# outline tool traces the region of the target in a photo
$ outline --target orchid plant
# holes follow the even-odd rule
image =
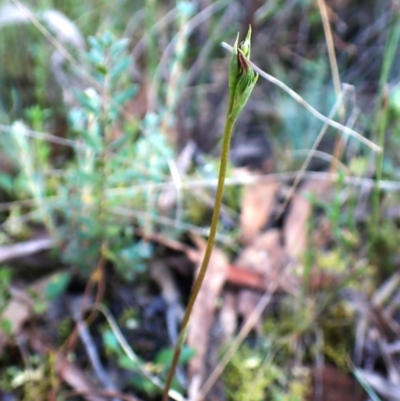
[[[182,321],[180,333],[175,348],[171,368],[168,375],[164,389],[163,396],[163,401],[168,401],[168,396],[179,358],[186,336],[191,313],[206,274],[214,243],[218,225],[223,193],[231,139],[234,126],[236,121],[247,102],[253,90],[259,76],[254,72],[250,64],[251,32],[250,26],[245,40],[239,43],[239,34],[238,34],[232,51],[229,68],[229,98],[223,137],[217,188],[211,224],[207,244],[201,265],[191,293],[185,313]]]

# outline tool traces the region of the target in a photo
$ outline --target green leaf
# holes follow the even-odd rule
[[[90,96],[89,91],[88,93],[89,89],[83,93],[74,90],[74,94],[76,98],[83,107],[97,115],[99,115],[101,110],[101,104],[98,97]],[[94,92],[93,88],[92,91]]]
[[[154,363],[161,365],[167,370],[171,365],[174,352],[174,349],[170,348],[165,348],[159,351],[154,360]],[[196,352],[193,348],[184,346],[182,349],[179,359],[179,364],[185,364],[189,362],[194,356]]]
[[[10,194],[13,190],[13,178],[8,174],[0,172],[0,187],[4,189],[6,192]]]
[[[12,324],[11,320],[7,319],[0,318],[0,332],[2,332],[6,334],[7,335],[11,335],[12,333]]]
[[[115,335],[111,330],[105,330],[102,335],[104,344],[107,349],[112,351],[117,352],[121,351],[121,348]]]
[[[94,133],[83,130],[79,132],[79,136],[85,141],[85,145],[94,150],[100,153],[103,149],[103,144],[104,146],[102,139],[99,135],[95,135]]]
[[[99,52],[103,52],[103,47],[98,38],[97,38],[93,36],[89,36],[88,39],[88,41],[92,49],[94,49]]]
[[[131,370],[137,372],[139,372],[139,367],[141,363],[142,365],[142,361],[138,358],[138,361],[135,361],[131,360],[128,356],[124,355],[122,355],[122,356],[118,358],[118,363],[120,367]]]
[[[250,69],[249,72],[240,79],[237,86],[235,93],[231,111],[230,116],[233,120],[236,120],[246,104],[251,94],[258,79],[258,74],[254,76],[254,72]]]
[[[106,65],[101,63],[97,64],[96,65],[96,71],[102,75],[104,76],[107,75],[108,71],[108,69]]]
[[[131,385],[137,389],[138,390],[146,394],[150,397],[154,397],[155,395],[160,393],[160,389],[148,379],[144,378],[143,378],[141,374],[140,376],[133,377],[130,379]]]
[[[127,145],[127,143],[130,138],[129,136],[125,134],[111,142],[108,147],[110,151],[117,151],[121,148]],[[123,150],[125,149],[121,149],[121,153]]]
[[[45,295],[48,300],[52,300],[63,293],[67,287],[69,283],[71,278],[69,273],[65,272],[54,274],[47,284],[45,290]]]
[[[137,86],[135,85],[131,85],[133,86],[129,86],[128,88],[117,94],[113,97],[113,101],[117,103],[119,105],[123,105],[126,101],[130,99],[135,95],[137,91]]]
[[[104,64],[105,62],[105,55],[102,49],[98,48],[92,48],[86,57],[89,62],[95,65],[100,64]]]
[[[116,58],[117,58],[122,54],[127,51],[129,43],[129,40],[125,38],[123,38],[116,41],[111,45],[110,49],[110,53],[111,57]]]
[[[124,72],[127,70],[131,62],[131,58],[128,56],[126,56],[117,61],[115,65],[114,65],[110,68],[108,73],[112,80],[118,77]]]
[[[105,31],[98,39],[98,40],[100,44],[103,48],[107,49],[111,46],[115,39],[114,40],[114,35],[109,31]]]

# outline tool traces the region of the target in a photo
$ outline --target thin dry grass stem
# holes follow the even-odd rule
[[[117,392],[116,386],[107,371],[104,367],[102,362],[96,345],[86,323],[84,321],[80,313],[76,313],[75,319],[78,330],[79,337],[85,350],[93,369],[93,371],[98,380],[103,386],[107,391]],[[117,396],[111,396],[112,401],[121,401],[121,399]]]
[[[131,208],[119,206],[112,209],[110,211],[117,219],[117,216],[127,219],[135,219],[137,218],[146,219],[152,223],[150,224],[158,224],[165,227],[169,227],[206,237],[208,235],[209,229],[200,227],[174,219],[163,216],[155,216],[150,213],[139,210],[135,210]],[[19,216],[9,217],[4,223],[0,224],[0,229],[5,228],[11,224],[22,224],[27,223],[33,219],[40,217],[40,210],[35,210]],[[33,199],[28,199],[23,201],[17,201],[0,204],[0,211],[4,211],[9,210],[14,207],[25,206],[34,206],[37,200]],[[227,235],[217,234],[216,238],[219,242],[228,246],[232,246],[232,241]],[[47,199],[55,203],[59,202],[60,198],[52,197]],[[173,185],[173,183],[169,183],[169,185]]]
[[[323,25],[330,64],[331,70],[336,96],[338,98],[341,92],[341,84],[339,72],[333,39],[328,12],[325,0],[317,0],[320,13]],[[342,137],[338,137],[336,141],[333,153],[334,157],[331,167],[330,171],[335,172],[338,167],[337,162],[340,158],[343,152],[345,144]],[[341,105],[338,110],[339,120],[343,124],[345,117],[345,110],[344,105]]]
[[[232,7],[236,7],[238,5],[236,3],[232,3],[224,12],[218,24],[208,36],[206,42],[202,44],[201,50],[197,55],[196,59],[191,65],[186,77],[186,84],[191,85],[200,72],[204,67],[210,58],[210,54],[213,50],[218,37],[232,24],[232,16],[235,10],[232,11]],[[199,91],[199,86],[195,86],[191,87],[190,86],[185,88],[186,91]],[[216,83],[211,83],[209,87],[213,87]],[[202,85],[203,88],[207,86],[204,82]]]
[[[124,37],[130,37],[130,38],[134,37],[135,31],[135,29],[140,27],[140,23],[145,19],[146,6],[142,8],[135,11],[135,12],[126,24],[124,31],[122,35]],[[141,39],[141,41],[145,39],[144,35]],[[133,57],[133,50],[132,48],[131,54]],[[148,31],[146,28],[146,33],[143,34],[146,35]]]
[[[381,394],[394,401],[399,400],[398,396],[399,392],[398,387],[390,385],[390,383],[385,380],[380,376],[367,370],[356,368],[352,372],[369,397],[373,401],[382,401],[380,397],[376,394],[375,390],[380,391]]]
[[[31,22],[45,37],[65,58],[67,60],[73,65],[77,68],[79,68],[79,64],[77,60],[73,57],[59,41],[52,36],[50,32],[46,29],[30,11],[27,7],[26,7],[18,0],[12,0],[13,2],[21,11]],[[88,74],[84,74],[91,80],[94,80]]]
[[[159,388],[163,390],[164,385],[159,378],[155,377],[150,373],[140,364],[140,360],[132,349],[123,335],[111,313],[104,306],[100,304],[93,305],[93,309],[98,311],[102,313],[105,317],[109,325],[119,344],[126,355],[130,360],[136,364],[141,374],[152,383]],[[169,390],[168,396],[176,401],[187,401],[181,394],[174,390]]]
[[[35,182],[35,169],[33,156],[29,146],[29,144],[25,137],[25,127],[21,124],[16,124],[13,128],[15,135],[16,146],[19,152],[19,156],[24,162],[22,165],[22,170],[27,178],[27,185],[34,197],[37,208],[37,212],[42,220],[46,228],[57,243],[59,243],[60,239],[56,230],[55,223],[52,217],[48,212],[47,208],[47,204],[44,200],[44,194],[40,187]]]
[[[257,176],[229,177],[226,178],[225,186],[252,185],[262,182],[275,181],[289,181],[295,179],[298,174],[298,170],[293,172],[279,173]],[[179,222],[178,227],[176,220],[158,216],[153,217],[155,222],[166,226],[177,227],[183,230],[187,230],[205,236],[209,231],[187,223]],[[370,190],[374,187],[375,183],[373,179],[362,177],[355,177],[347,176],[344,179],[344,184],[361,188],[365,190]],[[210,179],[212,180],[182,181],[181,188],[186,190],[211,187],[215,187],[217,183],[217,179]],[[306,171],[303,177],[311,179],[325,181],[328,179],[335,181],[343,180],[338,174],[334,174],[327,172],[318,172]],[[31,219],[37,217],[37,211],[33,211],[20,216],[10,218],[4,223],[0,224],[0,228],[4,227],[8,224],[28,222]],[[15,207],[27,206],[31,206],[35,204],[35,199],[25,199],[27,200],[9,202],[0,204],[0,211],[5,211]],[[384,180],[378,182],[379,189],[388,192],[400,192],[400,182]],[[113,211],[116,216],[127,216],[133,218],[138,217],[142,217],[145,212],[133,210],[127,207],[122,209],[121,207]],[[171,188],[174,184],[169,182],[158,184],[146,184],[161,190],[167,188]],[[217,235],[217,240],[223,243],[230,243],[229,239],[225,236]],[[47,197],[43,198],[50,203],[58,203],[60,199],[56,197]],[[135,191],[142,190],[145,185],[135,186]],[[112,195],[122,196],[120,189],[116,189],[117,194]],[[127,196],[133,196],[128,193]]]
[[[176,148],[178,144],[178,137],[176,127],[176,110],[178,106],[180,98],[180,87],[182,83],[182,76],[184,73],[184,65],[185,53],[189,37],[189,25],[186,20],[187,16],[182,16],[181,24],[178,32],[175,37],[176,37],[173,61],[169,76],[169,82],[167,83],[165,105],[166,112],[163,117],[161,124],[161,129],[171,145]]]
[[[175,219],[177,222],[181,220],[183,215],[183,207],[182,190],[181,186],[182,180],[181,174],[177,165],[175,161],[171,159],[168,162],[169,167],[172,180],[172,182],[174,185],[174,189],[176,196],[176,208]]]
[[[80,146],[78,141],[71,140],[62,138],[51,134],[32,130],[25,128],[23,135],[37,139],[41,139],[56,144],[70,147],[75,148],[79,148]],[[13,133],[14,129],[12,126],[8,126],[6,125],[0,124],[0,132]]]
[[[173,8],[164,15],[160,17],[155,25],[145,32],[144,36],[141,38],[133,48],[131,54],[136,61],[141,55],[146,48],[146,43],[150,35],[154,33],[156,34],[160,32],[167,27],[175,20],[177,11],[176,12],[176,8],[177,7]]]
[[[65,47],[62,43],[55,38],[35,16],[31,13],[29,9],[22,4],[19,0],[12,0],[15,4],[21,11],[31,22],[44,36],[48,40],[52,46],[60,52],[63,57],[81,73],[83,78],[91,85],[101,94],[103,90],[102,86],[85,70],[82,67],[79,63]],[[136,118],[128,113],[111,99],[103,97],[103,101],[112,105],[117,108],[125,119],[130,122],[136,122]]]
[[[92,396],[97,396],[102,397],[108,399],[108,398],[117,397],[124,401],[141,401],[140,398],[129,395],[124,394],[117,391],[111,391],[99,389],[92,389],[88,390],[76,390],[65,392],[63,396],[65,400],[71,398],[75,398],[81,396],[86,399],[90,400]]]
[[[36,210],[23,214],[25,215],[13,217],[9,217],[4,223],[0,224],[0,229],[6,229],[10,225],[17,224],[22,225],[26,223],[26,224],[30,221],[41,218],[40,217],[40,211],[41,210],[37,209]],[[35,205],[37,201],[36,199],[32,199],[32,203],[33,207]]]
[[[283,203],[276,214],[275,219],[278,220],[286,208],[294,193],[300,181],[303,177],[306,170],[313,156],[313,152],[317,149],[321,142],[328,128],[328,124],[325,123],[321,129],[307,157],[300,169],[298,174],[287,195]],[[337,100],[330,113],[328,118],[332,119],[336,114],[338,109],[342,103],[343,98],[347,90],[347,86],[344,91],[339,96]]]
[[[213,386],[235,354],[249,333],[254,327],[256,323],[260,318],[267,305],[270,303],[275,292],[279,286],[282,279],[272,281],[269,285],[267,289],[250,315],[237,336],[231,344],[220,361],[202,387],[201,387],[198,398],[200,400],[204,399],[207,394]]]
[[[59,145],[64,146],[70,147],[76,150],[80,150],[84,149],[84,145],[77,140],[72,140],[63,138],[44,132],[36,131],[25,128],[23,132],[19,133],[22,135],[36,139],[42,140]],[[132,165],[133,161],[129,158],[123,157],[116,153],[108,150],[108,153],[116,158],[116,160]],[[0,124],[0,132],[12,134],[14,129],[12,126]],[[142,171],[145,171],[144,167]]]
[[[324,0],[317,0],[318,5],[321,16],[322,21],[324,30],[326,43],[328,52],[333,81],[336,95],[337,98],[339,98],[341,91],[341,84],[338,66],[335,51],[334,45],[330,23],[326,4]],[[342,122],[344,118],[344,109],[341,105],[339,108],[339,117]]]
[[[400,285],[400,272],[397,272],[392,275],[384,282],[380,286],[371,297],[371,302],[373,306],[384,307],[387,302],[394,296],[394,294],[398,289]]]
[[[212,208],[214,204],[213,203],[214,199],[213,196],[203,191],[196,188],[195,187],[191,195],[199,199],[204,205]],[[221,213],[223,213],[230,216],[231,217],[236,218],[238,217],[240,213],[238,211],[231,207],[225,204],[221,204]]]
[[[19,133],[22,135],[36,139],[42,140],[59,145],[70,147],[76,150],[83,150],[85,147],[85,145],[77,140],[72,140],[59,137],[45,132],[41,132],[32,130],[25,128],[23,132]],[[134,162],[130,158],[124,157],[112,151],[106,152],[111,156],[115,157],[116,160],[124,163],[130,167]],[[3,132],[11,134],[13,133],[14,127],[0,124],[0,132]],[[51,174],[60,176],[64,174],[58,173],[54,170],[50,171],[46,171],[42,170],[42,174]],[[141,167],[136,165],[135,166],[139,172]],[[146,168],[142,168],[144,175],[146,172]]]
[[[254,70],[256,72],[262,77],[268,81],[279,87],[292,97],[294,100],[300,104],[313,115],[320,120],[325,123],[332,127],[337,129],[344,133],[353,137],[367,146],[376,152],[380,152],[382,151],[381,147],[364,137],[359,133],[325,116],[319,112],[313,107],[303,98],[296,92],[289,87],[281,81],[262,70],[250,60],[250,64]],[[232,51],[232,46],[231,46],[225,42],[222,42],[222,46],[227,50]]]
[[[311,158],[318,158],[325,161],[332,162],[336,162],[342,171],[347,173],[349,171],[347,167],[339,160],[335,160],[334,156],[328,153],[319,150],[311,149],[300,149],[296,150],[288,151],[287,153],[295,156],[298,155],[304,155],[309,156],[310,152],[311,154]]]
[[[27,207],[32,206],[35,204],[36,200],[32,198],[30,199],[26,199],[14,201],[0,203],[0,212],[9,210],[13,208],[22,207],[26,206]],[[46,197],[42,198],[47,201],[52,200],[56,200],[60,199],[55,196],[50,196],[52,197]],[[0,223],[0,227],[4,227],[4,223],[2,223],[1,225]]]
[[[100,304],[103,299],[105,291],[105,258],[101,255],[97,264],[96,268],[92,271],[90,279],[87,282],[83,294],[79,309],[79,315],[83,316],[84,312],[89,308],[90,296],[96,281],[98,282],[95,299],[95,304]],[[79,329],[76,323],[74,328],[57,352],[67,355],[75,348],[79,333]],[[92,324],[97,315],[97,311],[92,309],[89,315],[85,320],[85,324],[88,326]],[[94,279],[97,275],[98,279]]]
[[[162,75],[161,71],[167,63],[168,59],[172,53],[172,50],[176,43],[179,38],[179,31],[166,47],[161,58],[154,75],[153,79],[150,85],[148,106],[150,110],[154,110],[157,102],[158,84],[159,77]],[[193,18],[186,22],[180,29],[184,29],[187,35],[190,35],[195,28],[203,23],[215,13],[219,11],[227,2],[227,0],[218,0],[200,12],[196,14]]]
[[[258,176],[226,177],[225,186],[253,185],[258,183],[277,180],[282,181],[289,181],[295,179],[299,171],[291,171],[289,172],[269,174]],[[118,188],[109,189],[107,193],[110,198],[118,196],[124,196],[129,197],[135,194],[139,191],[145,190],[147,186],[160,190],[168,188],[173,188],[173,183],[168,181],[163,183],[154,183],[142,184],[133,186],[128,189]],[[214,188],[217,184],[217,178],[212,179],[181,181],[180,185],[182,190],[198,189],[203,188]],[[349,176],[344,179],[345,184],[370,189],[376,181],[372,179],[364,177]],[[339,175],[326,172],[320,172],[306,171],[303,177],[318,180],[325,180],[331,177],[333,181],[339,181]],[[400,191],[400,181],[379,180],[377,184],[381,190],[392,192],[396,192]]]
[[[121,216],[125,218],[136,218],[149,219],[153,223],[157,223],[164,226],[176,228],[184,231],[189,232],[206,237],[208,236],[209,230],[208,228],[204,228],[198,227],[194,225],[175,220],[164,216],[153,216],[149,213],[138,210],[133,210],[128,208],[120,207],[115,207],[110,211],[116,216]],[[219,242],[229,245],[232,242],[228,236],[217,234],[216,237]]]
[[[0,264],[4,263],[10,260],[27,256],[29,256],[38,252],[51,249],[54,245],[54,241],[50,238],[40,238],[21,242],[11,245],[0,245]]]

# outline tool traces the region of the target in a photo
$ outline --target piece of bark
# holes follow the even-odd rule
[[[253,240],[267,223],[275,206],[275,202],[276,194],[279,188],[280,184],[279,182],[270,180],[272,181],[261,181],[252,185],[246,185],[243,190],[243,192],[240,219],[241,239],[242,243],[247,244]]]
[[[228,283],[238,287],[249,287],[260,291],[264,291],[266,287],[265,282],[265,275],[251,270],[247,268],[235,265],[231,265],[228,272],[227,277],[227,281]]]
[[[229,267],[229,262],[225,253],[215,247],[212,252],[206,275],[192,312],[187,340],[188,347],[192,347],[196,350],[196,354],[191,360],[189,364],[188,370],[191,383],[188,391],[190,400],[197,399],[197,394],[207,375],[206,366],[206,356],[209,348],[210,338],[210,333],[214,323],[215,317],[215,312],[220,294],[226,278]],[[206,243],[202,238],[192,236],[198,248],[204,252]]]
[[[98,384],[95,384],[87,375],[87,374],[80,369],[60,353],[57,352],[50,343],[40,336],[37,331],[28,331],[27,335],[30,345],[34,351],[44,356],[45,355],[56,355],[55,366],[56,371],[62,380],[78,393],[82,393],[84,398],[88,401],[106,401],[110,399],[109,397],[103,397],[95,395],[99,388]]]
[[[223,303],[218,317],[222,336],[224,341],[228,341],[232,340],[235,333],[237,329],[238,316],[237,311],[237,293],[225,288],[223,296]]]
[[[295,259],[302,255],[306,251],[308,246],[307,241],[307,225],[312,212],[312,205],[305,195],[308,193],[320,199],[330,186],[330,182],[328,179],[324,182],[314,180],[310,180],[303,183],[293,197],[291,201],[287,216],[284,222],[283,233],[285,248],[287,254],[291,257]]]
[[[54,246],[54,242],[51,238],[48,237],[44,238],[40,238],[18,243],[17,244],[0,246],[0,264],[13,259],[25,257],[41,251],[50,249]]]
[[[250,317],[259,303],[262,296],[261,292],[257,292],[247,289],[241,289],[238,294],[237,299],[237,309],[238,315],[242,318],[243,322],[248,321]],[[256,332],[260,332],[261,328],[261,321],[259,319],[255,325]]]
[[[265,276],[274,271],[279,271],[287,261],[287,258],[281,244],[280,231],[276,229],[272,229],[260,235],[251,242],[239,255],[235,261],[235,265],[241,266]]]

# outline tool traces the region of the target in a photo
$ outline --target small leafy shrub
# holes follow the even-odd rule
[[[168,171],[168,160],[173,157],[173,152],[161,132],[158,116],[150,113],[140,122],[126,120],[123,111],[124,104],[135,95],[137,88],[129,82],[128,71],[131,61],[127,53],[128,40],[122,39],[116,40],[111,33],[107,32],[97,38],[89,37],[91,48],[86,55],[87,69],[91,77],[91,86],[82,91],[74,91],[79,104],[69,112],[70,134],[73,140],[73,156],[65,165],[63,170],[55,172],[51,169],[51,157],[45,143],[31,138],[25,123],[17,122],[13,125],[10,153],[19,165],[21,172],[17,179],[20,183],[21,197],[33,196],[37,210],[36,216],[43,222],[62,250],[65,261],[75,264],[84,273],[95,267],[100,255],[114,262],[115,266],[126,278],[130,278],[143,269],[142,261],[152,256],[153,250],[148,242],[135,240],[135,227],[151,231],[158,212],[156,194],[147,188],[149,183],[154,184],[163,182]],[[37,121],[37,110],[31,110],[29,116],[31,121]],[[37,151],[41,145],[44,151]]]

